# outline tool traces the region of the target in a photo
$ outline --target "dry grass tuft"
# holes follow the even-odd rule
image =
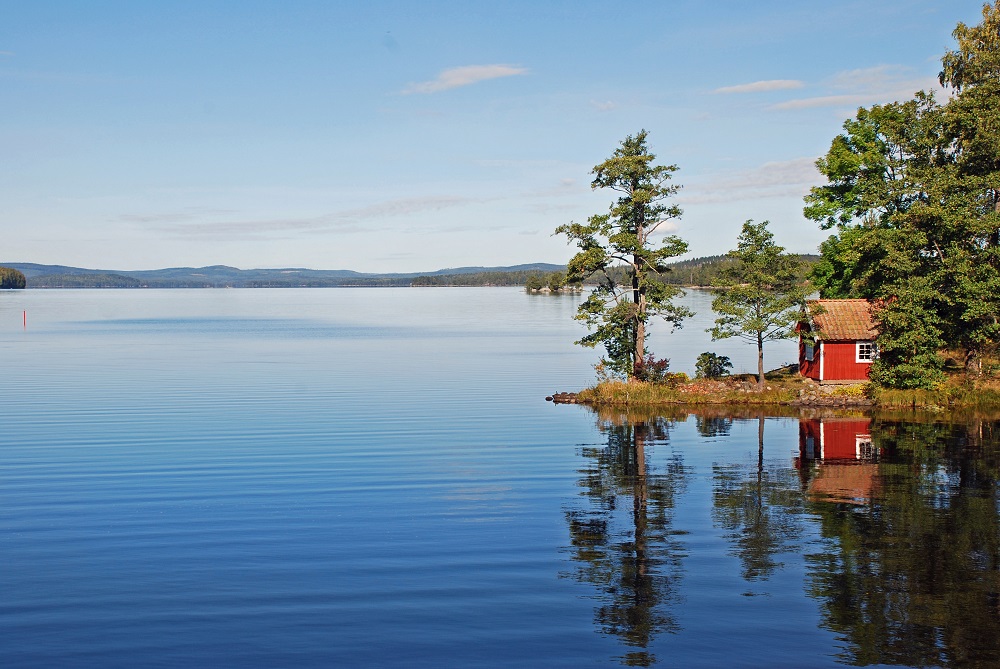
[[[757,390],[756,385],[735,377],[723,380],[696,379],[687,383],[672,385],[653,384],[639,381],[606,381],[580,392],[579,400],[595,406],[656,406],[681,404],[692,405],[723,404],[762,405],[775,405],[786,404],[797,397],[796,391],[782,384],[770,383],[762,390]]]

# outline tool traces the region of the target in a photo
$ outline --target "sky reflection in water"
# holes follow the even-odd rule
[[[997,423],[958,416],[919,422],[904,418],[760,416],[754,414],[596,415],[579,406],[552,406],[543,396],[590,383],[595,354],[570,344],[582,332],[572,318],[577,298],[541,298],[513,290],[328,290],[253,291],[34,291],[0,295],[0,367],[7,391],[0,409],[0,653],[6,666],[572,666],[643,665],[800,667],[882,663],[909,666],[996,666],[999,662]],[[660,331],[657,351],[681,368],[704,350],[724,351],[693,324],[672,336]]]

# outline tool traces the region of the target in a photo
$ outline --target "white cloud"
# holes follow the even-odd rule
[[[526,74],[527,70],[525,68],[501,64],[475,65],[452,68],[443,71],[433,80],[409,84],[402,92],[402,94],[429,94],[466,86],[488,80]]]
[[[807,194],[810,187],[822,183],[823,179],[815,166],[815,157],[804,157],[785,161],[767,162],[755,168],[713,175],[704,181],[691,183],[677,196],[681,205],[722,203],[780,197],[798,197]]]
[[[591,106],[600,111],[610,111],[616,108],[617,104],[611,100],[602,102],[595,100],[591,100],[590,103]]]
[[[876,97],[871,94],[846,94],[844,95],[832,95],[798,99],[783,102],[772,105],[771,108],[777,110],[788,110],[824,107],[858,107],[863,106],[869,102],[877,102]]]
[[[823,95],[790,100],[772,105],[771,109],[788,110],[827,107],[856,107],[910,99],[917,90],[932,90],[941,93],[940,85],[936,78],[915,76],[909,68],[895,65],[881,65],[872,67],[839,72],[821,85],[825,90]]]
[[[802,88],[805,84],[801,81],[797,80],[763,80],[754,82],[726,87],[717,88],[713,92],[719,94],[748,93],[765,92],[779,90],[785,90]]]

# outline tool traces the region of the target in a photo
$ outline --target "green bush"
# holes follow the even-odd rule
[[[732,364],[728,356],[721,356],[711,352],[704,352],[697,357],[696,366],[696,378],[718,378],[723,376],[727,376],[732,368]]]

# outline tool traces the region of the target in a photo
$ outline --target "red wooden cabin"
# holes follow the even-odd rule
[[[846,382],[867,380],[870,367],[876,355],[875,338],[877,333],[870,312],[870,302],[860,299],[834,300],[821,299],[807,302],[808,321],[799,324],[799,370],[801,375],[820,382]],[[812,344],[806,337],[810,332],[814,338]]]

